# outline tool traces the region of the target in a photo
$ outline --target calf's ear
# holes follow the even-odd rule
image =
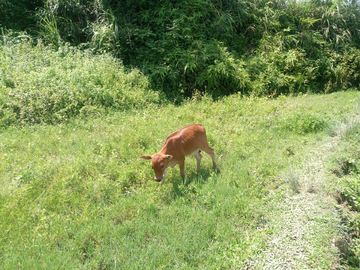
[[[140,158],[145,159],[151,159],[152,157],[152,155],[143,155],[141,156],[140,157]]]
[[[171,155],[166,155],[165,158],[166,160],[170,160],[174,157]]]

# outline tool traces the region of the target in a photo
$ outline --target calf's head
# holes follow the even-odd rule
[[[155,174],[155,180],[159,182],[165,178],[167,169],[169,165],[169,164],[173,157],[172,155],[156,154],[154,155],[145,155],[141,156],[141,158],[146,159],[151,159],[151,166],[154,170]]]

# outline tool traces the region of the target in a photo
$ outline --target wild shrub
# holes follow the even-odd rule
[[[64,41],[74,46],[80,45],[82,49],[89,49],[96,54],[109,53],[122,60],[125,66],[138,68],[149,77],[152,87],[163,92],[168,99],[176,100],[180,97],[189,97],[196,93],[209,93],[214,97],[240,92],[268,95],[304,92],[315,92],[319,93],[336,91],[358,86],[358,81],[350,75],[354,61],[350,59],[354,49],[360,49],[360,7],[358,1],[267,1],[263,0],[247,1],[184,0],[178,1],[157,1],[153,2],[128,0],[116,1],[81,1],[48,0],[44,1],[31,1],[31,5],[20,2],[20,10],[13,8],[17,18],[26,6],[31,11],[37,10],[37,32],[47,44],[52,44],[57,50]],[[6,20],[2,23],[8,28],[14,25]],[[8,9],[10,1],[5,1],[4,6]],[[260,67],[253,68],[258,63]]]
[[[37,20],[35,15],[38,8],[43,6],[43,0],[19,0],[15,1],[9,0],[2,0],[0,3],[0,27],[5,27],[8,29],[12,29],[18,31],[22,31],[26,29],[31,31],[33,34],[36,27]]]
[[[334,71],[334,75],[331,79],[331,83],[336,86],[336,89],[345,90],[351,88],[358,88],[360,85],[360,49],[351,48],[349,51],[345,52],[342,58],[337,61],[339,61]]]
[[[87,30],[90,23],[97,20],[102,7],[101,1],[91,1],[87,0],[83,1],[68,0],[45,0],[43,5],[37,12],[40,33],[46,41],[47,38],[55,35],[61,38],[62,41],[71,43],[73,45],[83,43],[89,40]],[[57,43],[56,39],[53,40]],[[51,40],[47,40],[51,43]],[[59,45],[58,43],[53,45]]]
[[[309,133],[318,132],[322,130],[328,126],[328,121],[324,116],[304,110],[300,109],[279,120],[276,121],[274,128],[280,130],[284,130],[292,132],[299,134],[305,134]]]
[[[244,62],[236,59],[219,43],[215,41],[203,43],[199,41],[195,41],[192,45],[190,50],[185,51],[179,50],[171,59],[172,64],[173,62],[177,67],[171,65],[165,68],[162,66],[152,68],[153,73],[149,76],[155,88],[160,88],[167,92],[166,88],[174,89],[168,94],[177,93],[176,89],[182,89],[185,96],[190,96],[197,91],[205,92],[215,97],[238,92],[242,92],[249,93],[252,88],[249,76],[244,67]]]
[[[282,52],[275,50],[266,52],[262,51],[251,57],[246,61],[246,69],[250,76],[253,84],[257,84],[261,87],[254,87],[254,91],[261,95],[261,94],[272,95],[306,92],[309,90],[309,86],[311,79],[311,69],[306,67],[309,66],[304,53],[295,49],[290,49],[290,50]]]
[[[232,1],[221,4],[210,1],[194,0],[173,2],[166,1],[153,3],[134,1],[126,1],[127,5],[120,4],[112,6],[119,28],[119,53],[125,64],[141,66],[146,74],[150,74],[150,80],[155,88],[160,89],[170,97],[176,97],[180,94],[190,96],[197,91],[210,93],[215,96],[237,92],[247,88],[247,75],[241,72],[241,65],[237,66],[238,60],[226,49],[223,43],[224,37],[231,37],[240,23],[235,21],[233,16],[224,9],[231,5],[237,9],[238,5]],[[121,18],[117,14],[125,14]],[[178,93],[181,88],[182,93]]]
[[[31,40],[26,36],[12,37],[4,36],[0,48],[1,52],[0,63],[2,74],[0,81],[0,126],[8,126],[11,122],[30,123],[52,123],[62,121],[82,114],[86,115],[101,112],[110,109],[124,110],[145,105],[149,103],[158,102],[158,95],[150,90],[148,81],[136,68],[127,73],[122,64],[111,56],[106,54],[96,56],[73,48],[69,46],[62,46],[57,52],[39,42],[35,48],[31,44]]]

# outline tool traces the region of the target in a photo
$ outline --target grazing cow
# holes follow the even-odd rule
[[[185,156],[192,154],[195,156],[197,162],[196,171],[199,169],[200,163],[202,157],[201,150],[207,153],[211,156],[213,162],[213,166],[218,172],[219,170],[215,161],[214,149],[208,145],[205,129],[201,124],[196,124],[194,125],[189,125],[182,128],[168,136],[165,141],[161,150],[157,154],[151,155],[144,155],[140,158],[147,159],[151,159],[151,165],[155,173],[155,180],[162,183],[166,175],[167,169],[169,167],[173,167],[179,163],[180,169],[180,174],[184,180],[185,177],[184,164],[185,160]]]

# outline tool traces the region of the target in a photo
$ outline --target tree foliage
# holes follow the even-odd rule
[[[8,29],[19,30],[30,30],[36,27],[36,17],[35,15],[39,7],[43,7],[44,1],[42,0],[0,0],[0,27],[7,27]]]
[[[95,53],[100,54],[110,52],[122,60],[126,66],[138,68],[148,75],[154,88],[160,90],[171,99],[206,92],[216,97],[238,92],[266,95],[274,95],[282,93],[315,92],[330,92],[359,86],[360,7],[358,1],[334,0],[291,1],[279,0],[274,1],[256,0],[161,0],[157,1],[131,0],[116,1],[112,0],[53,0],[37,1],[29,1],[38,7],[37,16],[38,32],[46,42],[58,48],[65,42],[91,49]],[[3,25],[13,28],[14,22],[5,21]],[[16,7],[26,8],[25,0]],[[11,1],[3,1],[8,7]]]

